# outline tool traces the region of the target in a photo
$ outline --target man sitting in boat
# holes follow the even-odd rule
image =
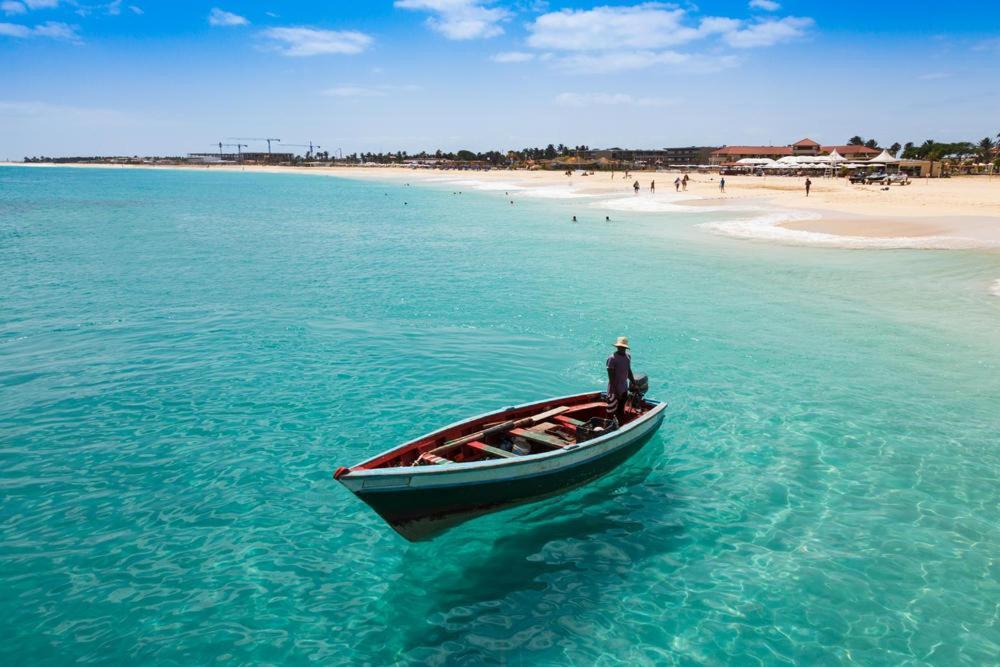
[[[607,393],[609,397],[607,410],[609,418],[614,417],[619,425],[623,425],[625,420],[625,406],[630,383],[634,381],[629,353],[629,342],[627,337],[619,336],[615,342],[616,351],[607,358],[608,388]]]

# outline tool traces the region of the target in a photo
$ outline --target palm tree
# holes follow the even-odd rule
[[[857,146],[865,145],[865,141],[860,135],[856,135],[848,140],[848,145]]]
[[[996,145],[990,137],[985,137],[979,142],[978,147],[982,163],[983,162],[990,162],[994,149]]]
[[[890,154],[894,157],[896,157],[898,152],[902,147],[897,141],[890,146],[888,150]]]

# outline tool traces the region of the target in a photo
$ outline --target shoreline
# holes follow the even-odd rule
[[[0,163],[0,165],[35,168],[158,169],[268,173],[295,173],[365,180],[383,180],[433,184],[452,184],[486,192],[516,192],[523,196],[558,199],[591,199],[590,206],[623,212],[654,213],[715,210],[748,217],[699,225],[710,232],[742,239],[824,247],[867,248],[1000,249],[1000,180],[974,176],[945,179],[918,179],[910,185],[881,190],[878,186],[852,186],[845,179],[815,178],[810,198],[804,195],[803,178],[771,176],[726,176],[726,193],[720,193],[718,174],[692,173],[687,191],[676,192],[672,184],[681,172],[630,172],[627,180],[621,172],[597,172],[591,176],[553,171],[508,170],[479,171],[419,169],[404,167],[294,167],[247,165],[137,165]],[[632,182],[640,182],[638,197],[633,191]],[[648,188],[654,180],[658,185],[654,194]]]

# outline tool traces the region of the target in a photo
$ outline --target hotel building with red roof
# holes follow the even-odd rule
[[[785,146],[724,146],[710,153],[710,164],[717,165],[731,164],[745,158],[768,158],[776,160],[788,156],[817,156],[830,154],[834,149],[842,156],[850,160],[867,160],[878,155],[881,151],[859,145],[821,145],[807,137],[792,144]]]

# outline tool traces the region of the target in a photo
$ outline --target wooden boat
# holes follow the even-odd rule
[[[333,477],[372,508],[403,537],[412,540],[428,537],[446,528],[483,513],[557,494],[588,482],[614,469],[641,448],[661,425],[666,403],[646,399],[641,393],[632,394],[626,404],[626,418],[620,426],[605,421],[607,404],[597,392],[557,398],[513,407],[453,424],[404,444],[348,468],[338,468]]]

